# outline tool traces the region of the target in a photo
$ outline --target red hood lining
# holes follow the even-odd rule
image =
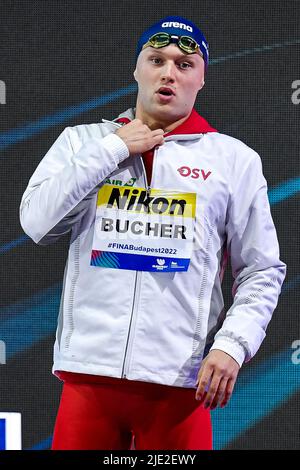
[[[190,115],[187,120],[171,131],[165,134],[165,136],[175,135],[182,134],[193,134],[213,132],[219,132],[209,124],[203,117],[199,115],[195,109],[193,109]],[[128,124],[131,120],[126,117],[120,117],[115,122]]]

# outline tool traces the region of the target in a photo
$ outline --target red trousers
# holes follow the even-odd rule
[[[195,389],[190,389],[116,378],[101,377],[101,383],[94,383],[91,375],[83,384],[81,374],[70,374],[71,377],[81,376],[81,381],[72,378],[64,383],[62,395],[55,426],[52,449],[59,450],[114,450],[135,449],[154,450],[158,449],[169,450],[184,450],[188,449],[201,450],[212,448],[212,433],[209,409],[206,409],[195,400]]]

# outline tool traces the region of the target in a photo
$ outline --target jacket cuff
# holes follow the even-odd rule
[[[111,153],[117,165],[127,158],[129,157],[129,152],[128,148],[124,142],[120,137],[113,133],[108,134],[108,135],[101,139],[101,145]]]
[[[228,354],[234,359],[237,361],[241,368],[246,356],[246,352],[244,348],[241,344],[230,338],[224,337],[220,338],[218,338],[214,341],[213,345],[210,350],[216,349],[221,350]]]

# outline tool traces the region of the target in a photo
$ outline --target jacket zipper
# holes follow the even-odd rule
[[[121,378],[127,378],[127,372],[129,368],[129,363],[131,355],[132,345],[133,341],[132,340],[132,335],[131,333],[135,326],[136,314],[139,299],[140,295],[140,288],[141,284],[142,272],[140,271],[136,271],[135,280],[135,284],[134,288],[131,315],[128,331],[127,339],[124,356],[123,363]],[[147,191],[147,197],[151,191],[151,184],[148,186],[147,177],[144,164],[142,157],[140,157],[141,164],[142,164],[144,180],[145,187]],[[156,149],[154,149],[152,179],[151,183],[153,181],[154,169],[155,161]]]

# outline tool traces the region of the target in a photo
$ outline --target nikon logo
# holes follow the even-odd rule
[[[185,210],[186,200],[182,199],[168,199],[164,197],[154,197],[149,195],[146,190],[144,191],[140,191],[136,189],[126,189],[121,192],[118,188],[113,188],[110,195],[107,205],[107,208],[111,208],[115,207],[119,209],[138,212],[160,214],[183,215]]]
[[[165,22],[161,24],[162,28],[166,28],[171,27],[183,29],[190,31],[188,32],[193,32],[193,28],[190,26],[183,23],[175,22]]]

